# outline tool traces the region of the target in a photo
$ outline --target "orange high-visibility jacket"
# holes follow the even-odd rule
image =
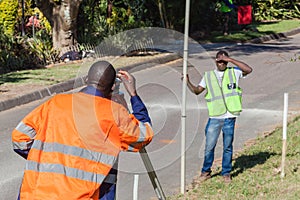
[[[149,122],[141,122],[133,115],[128,112],[123,106],[108,99],[80,92],[73,94],[61,94],[57,95],[35,109],[24,118],[14,130],[12,134],[12,140],[15,151],[20,150],[30,150],[27,159],[20,195],[20,200],[49,199],[71,200],[80,199],[98,199],[100,186],[115,162],[120,150],[137,152],[144,146],[150,142],[153,136],[153,132]]]

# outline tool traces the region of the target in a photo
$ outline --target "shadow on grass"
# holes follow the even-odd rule
[[[21,74],[16,75],[12,73],[2,74],[0,77],[0,85],[6,83],[15,83],[22,82],[27,79],[29,79],[29,78],[25,76],[31,74],[28,72],[24,72]]]
[[[237,30],[233,31],[228,35],[224,36],[221,32],[212,32],[210,37],[205,38],[204,37],[202,42],[202,40],[198,40],[199,43],[203,43],[203,41],[205,41],[215,43],[230,43],[247,42],[253,39],[256,39],[265,36],[272,36],[274,40],[275,39],[279,39],[283,37],[285,37],[283,33],[278,33],[271,31],[264,31],[262,32],[254,31],[250,29],[248,30],[249,29],[245,30]]]
[[[270,152],[259,152],[259,153],[252,155],[242,155],[234,159],[233,171],[232,176],[234,177],[248,169],[252,168],[257,165],[259,165],[264,163],[272,156],[276,155],[276,153]]]

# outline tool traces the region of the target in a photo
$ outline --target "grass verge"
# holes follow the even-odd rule
[[[185,196],[181,195],[167,198],[170,200],[180,200],[184,199],[186,200],[207,199],[211,200],[222,199],[233,199],[246,200],[251,199],[256,200],[260,199],[269,200],[291,200],[300,199],[300,130],[300,116],[299,116],[289,123],[287,131],[287,150],[285,168],[285,177],[281,179],[280,175],[282,154],[282,128],[278,128],[268,136],[258,138],[252,146],[246,148],[235,156],[233,163],[233,173],[232,171],[233,181],[229,184],[225,184],[221,176],[219,176],[219,168],[213,171],[214,177],[204,183],[196,184]]]
[[[0,88],[2,84],[3,85],[8,86],[12,85],[14,86],[30,84],[46,85],[50,85],[62,82],[76,77],[85,66],[90,66],[93,61],[87,61],[89,60],[83,62],[70,64],[66,63],[66,64],[63,63],[52,67],[39,69],[31,69],[12,72],[4,74],[1,74],[0,79]],[[127,56],[116,58],[102,58],[109,61],[113,64],[116,69],[126,66],[147,61],[148,60],[159,58],[164,56],[164,54],[157,55],[156,53],[152,55],[143,56],[139,56],[125,57]]]
[[[1,75],[0,80],[0,86],[1,84],[12,85],[29,84],[33,84],[48,85],[55,84],[75,77],[80,65],[78,64],[73,64],[69,65],[65,65],[58,67],[39,69],[31,69],[12,72]]]
[[[244,30],[232,31],[230,35],[225,36],[220,32],[212,32],[210,37],[204,39],[204,41],[209,42],[245,42],[250,40],[256,38],[266,35],[275,34],[286,32],[300,27],[300,21],[299,19],[296,19],[292,20],[286,20],[278,21],[253,23],[249,25],[248,24]]]

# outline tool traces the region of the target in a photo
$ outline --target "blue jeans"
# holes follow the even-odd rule
[[[236,118],[232,118],[220,119],[209,118],[205,130],[206,141],[205,148],[204,162],[203,165],[202,172],[211,172],[211,167],[213,163],[214,159],[214,153],[218,138],[221,131],[222,129],[223,135],[223,149],[222,166],[222,170],[221,175],[226,175],[231,173],[232,167],[232,165],[233,145],[232,145],[234,137],[234,130]]]
[[[116,196],[116,184],[111,184],[111,186],[107,189],[106,189],[105,193],[102,194],[101,192],[101,188],[102,184],[100,187],[100,193],[99,200],[115,200]],[[104,182],[103,184],[105,184]],[[108,183],[107,185],[109,185]]]

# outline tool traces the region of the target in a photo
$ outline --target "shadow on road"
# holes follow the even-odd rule
[[[234,56],[241,55],[252,55],[253,53],[264,52],[280,53],[285,52],[297,50],[299,50],[299,45],[295,44],[292,43],[292,38],[287,37],[280,40],[280,42],[269,43],[255,44],[249,44],[249,43],[237,45],[233,47],[227,47],[229,48],[231,53],[235,53],[236,55]]]

